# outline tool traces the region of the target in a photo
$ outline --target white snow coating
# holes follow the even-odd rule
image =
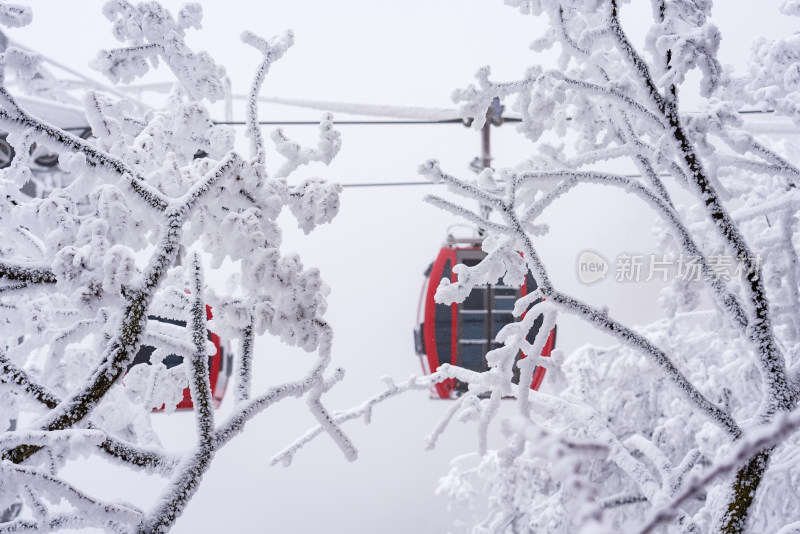
[[[165,107],[146,112],[113,92],[87,91],[80,114],[44,111],[0,85],[0,120],[17,155],[0,180],[0,424],[16,421],[19,428],[1,435],[0,512],[19,506],[22,514],[0,525],[0,532],[93,528],[113,532],[167,532],[209,481],[219,452],[259,414],[297,396],[309,428],[272,457],[272,464],[288,464],[314,449],[313,440],[326,434],[344,461],[357,458],[356,442],[343,431],[348,420],[371,421],[375,406],[402,394],[420,394],[445,378],[468,383],[465,395],[426,411],[443,413],[425,441],[429,448],[445,446],[459,422],[475,426],[475,454],[456,457],[437,492],[483,516],[467,527],[474,533],[797,532],[800,503],[797,392],[800,375],[800,292],[797,254],[798,154],[787,137],[795,133],[800,75],[797,37],[759,41],[751,69],[736,78],[717,58],[722,36],[710,19],[711,1],[653,0],[651,25],[624,19],[631,2],[584,0],[506,0],[523,13],[548,19],[550,27],[532,48],[559,53],[559,69],[534,66],[509,82],[495,81],[491,68],[480,68],[474,85],[454,92],[459,111],[259,97],[270,67],[294,42],[291,32],[267,40],[247,32],[242,39],[258,51],[247,117],[252,154],[237,154],[234,130],[214,124],[206,102],[223,97],[225,71],[205,53],[192,50],[184,38],[202,25],[201,4],[189,4],[173,15],[155,2],[112,0],[104,11],[122,48],[101,53],[94,64],[112,81],[130,81],[164,64],[177,80]],[[285,249],[285,220],[293,218],[304,234],[332,220],[339,212],[341,187],[305,173],[330,163],[343,146],[331,114],[325,114],[310,145],[287,128],[262,141],[257,102],[278,102],[329,111],[416,120],[448,120],[472,116],[478,129],[496,96],[524,120],[518,131],[535,144],[514,169],[487,169],[473,179],[455,176],[445,155],[421,165],[422,175],[448,188],[429,202],[486,231],[483,263],[453,268],[458,279],[437,281],[436,300],[447,306],[487,283],[519,285],[530,272],[539,287],[513,306],[519,320],[500,330],[485,373],[444,364],[431,375],[385,382],[384,390],[346,411],[330,410],[330,395],[347,385],[344,370],[332,364],[333,331],[325,316],[330,292],[320,271]],[[660,297],[667,318],[644,327],[622,320],[616,308],[571,295],[539,244],[553,221],[547,216],[578,192],[602,188],[653,212],[658,251],[695,257],[704,280],[671,282]],[[82,489],[67,465],[82,457],[97,457],[139,472],[160,484],[155,502],[141,507]],[[234,342],[233,404],[229,416],[211,410],[208,331]],[[614,346],[539,357],[550,330],[570,315],[611,336]],[[175,410],[187,385],[193,393],[195,439],[182,449],[165,448],[151,426],[151,409]],[[280,378],[263,390],[253,376],[254,361],[277,356],[258,348],[267,336],[297,347],[297,368],[272,368]],[[31,170],[43,147],[59,153],[59,168],[71,174],[65,185],[41,181]],[[372,345],[359,319],[379,312],[365,306],[348,319],[362,328],[354,353],[361,360],[382,354],[386,341]],[[4,79],[34,73],[34,56],[9,52],[3,58]],[[400,287],[390,278],[372,291],[375,309],[395,306]],[[0,1],[0,23],[13,27],[30,23],[30,11]],[[300,496],[309,515],[324,515],[331,503],[312,503],[308,484],[279,489]],[[740,260],[740,277],[714,277],[714,260],[722,255]],[[238,271],[225,290],[212,290],[204,281],[221,265]],[[692,91],[707,96],[703,109],[689,113],[683,104]],[[548,369],[541,392],[526,387],[538,366]],[[155,347],[148,363],[128,367],[142,345]],[[62,128],[90,125],[96,139],[87,141]],[[266,512],[255,506],[256,527],[275,530]],[[19,190],[31,178],[40,186],[35,199]],[[234,489],[263,499],[261,489],[236,483]],[[334,505],[339,515],[357,506],[343,497]],[[782,13],[799,15],[798,2],[783,0]],[[755,108],[773,112],[755,119],[738,111]],[[370,249],[376,244],[347,235],[343,240]],[[169,369],[161,360],[180,355],[184,363]],[[628,209],[622,202],[600,206],[610,212]],[[381,214],[357,224],[382,226]],[[373,270],[401,259],[380,257]],[[437,138],[432,153],[448,148]],[[538,320],[539,336],[526,336]]]
[[[33,17],[32,10],[26,6],[18,4],[10,3],[4,1],[0,3],[0,24],[10,27],[20,27],[25,26],[31,23]]]
[[[38,70],[41,59],[37,54],[33,54],[15,47],[9,47],[0,55],[0,59],[6,68],[16,72],[23,78],[30,79],[34,77]]]
[[[440,121],[459,119],[464,117],[457,109],[451,109],[424,108],[409,106],[379,105],[368,104],[335,102],[318,101],[277,97],[258,97],[259,101],[297,107],[358,115],[407,120]],[[234,98],[246,98],[239,95],[234,95]],[[481,116],[486,113],[482,111]]]
[[[98,90],[87,91],[75,128],[88,123],[96,139],[89,142],[40,119],[1,86],[0,121],[18,155],[0,174],[2,226],[0,252],[0,333],[0,421],[18,421],[21,428],[1,434],[0,512],[21,501],[22,515],[0,525],[0,532],[96,527],[112,532],[165,532],[170,529],[198,488],[215,455],[254,416],[287,396],[306,397],[309,411],[351,461],[358,453],[325,405],[325,395],[343,377],[343,370],[328,371],[333,333],[323,318],[328,290],[317,269],[305,267],[297,254],[283,254],[277,217],[287,207],[306,234],[338,214],[340,186],[312,177],[293,184],[293,171],[313,161],[331,162],[341,144],[329,114],[322,120],[319,147],[307,150],[283,138],[277,145],[277,157],[287,158],[278,176],[268,176],[262,159],[246,160],[233,151],[233,131],[213,124],[205,102],[221,98],[224,72],[206,53],[193,51],[184,40],[186,30],[201,27],[200,4],[186,5],[175,17],[156,2],[136,4],[113,0],[103,8],[116,36],[127,47],[102,53],[94,65],[113,81],[131,81],[164,60],[177,80],[167,108],[141,115],[133,104]],[[162,494],[148,511],[88,494],[59,474],[69,459],[93,455],[165,478]],[[268,333],[311,353],[308,373],[262,393],[251,391],[248,368],[254,336]],[[237,402],[233,415],[221,423],[215,421],[208,362],[214,346],[208,339],[207,301],[213,308],[213,328],[243,345],[237,356]],[[149,421],[153,408],[173,412],[188,384],[195,409],[197,443],[187,451],[164,450]],[[67,187],[49,185],[34,199],[19,190],[29,178],[33,142],[57,149],[62,170],[72,175]],[[243,270],[229,295],[206,291],[204,258],[210,256],[214,262],[239,261]],[[31,78],[37,66],[36,55],[9,47],[2,57],[2,68]],[[27,12],[2,3],[0,22],[22,22]],[[154,348],[148,361],[130,367],[143,344]],[[262,51],[276,61],[285,48],[271,44]],[[184,363],[168,368],[162,361],[170,355],[181,356]],[[281,38],[268,42],[248,33],[248,43],[282,43]]]
[[[507,276],[506,284],[529,269],[539,285],[534,295],[518,302],[514,314],[525,318],[502,329],[496,340],[505,344],[487,355],[489,371],[478,374],[444,365],[437,372],[469,383],[469,389],[447,413],[431,439],[434,444],[452,418],[477,420],[479,467],[455,465],[438,490],[456,501],[486,501],[489,512],[473,532],[647,532],[666,526],[668,532],[793,532],[800,498],[795,459],[798,388],[798,280],[796,203],[797,151],[781,149],[746,130],[738,110],[745,104],[797,120],[798,36],[780,41],[763,40],[755,46],[751,72],[736,80],[716,60],[721,34],[708,19],[712,2],[653,1],[653,20],[641,51],[629,39],[620,17],[623,2],[506,1],[524,12],[549,18],[550,29],[532,48],[562,50],[559,71],[532,66],[520,80],[493,82],[489,66],[476,72],[477,83],[452,94],[463,115],[477,117],[498,97],[523,116],[519,130],[538,151],[517,167],[465,180],[448,174],[432,159],[419,172],[434,182],[444,182],[462,202],[432,195],[428,201],[486,230],[486,258],[474,267],[454,266],[458,281],[441,280],[435,299],[443,305],[463,301],[473,288]],[[587,184],[602,184],[627,192],[654,210],[661,249],[695,257],[704,276],[695,283],[675,282],[662,293],[669,319],[636,329],[556,288],[536,249],[537,229],[552,204]],[[564,359],[526,358],[519,361],[519,386],[511,382],[515,353],[538,354],[558,314],[574,314],[621,343],[606,349],[587,347]],[[508,434],[507,444],[496,452],[486,448],[486,426],[495,418],[500,397],[517,397],[517,420],[500,422]],[[706,109],[692,114],[680,112],[679,92],[691,71],[700,72],[699,93],[707,99]],[[558,371],[559,379],[539,393],[524,388],[536,364]],[[738,259],[743,266],[740,278],[714,276],[711,260],[723,253]],[[532,345],[524,339],[539,312],[545,324]],[[638,170],[636,178],[608,172],[608,163]],[[700,311],[697,291],[711,297],[712,309]],[[565,446],[560,440],[585,439],[598,447]],[[468,207],[465,200],[493,208],[492,215]],[[787,0],[783,12],[792,15],[797,7]],[[484,487],[484,498],[469,487]]]

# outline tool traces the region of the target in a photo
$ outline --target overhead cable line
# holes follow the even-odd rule
[[[442,182],[435,183],[431,181],[417,181],[415,182],[395,182],[373,183],[349,183],[338,184],[345,188],[368,187],[384,187],[407,186],[432,185],[440,185]],[[624,178],[642,178],[642,174],[624,174]],[[659,173],[659,177],[666,177],[671,176],[669,173]],[[501,180],[496,181],[499,185],[505,182]]]
[[[340,184],[343,188],[368,187],[383,187],[406,186],[429,185],[437,185],[433,182],[429,181],[419,181],[417,182],[397,182],[375,183],[362,183]]]
[[[332,120],[335,125],[426,125],[451,124],[461,124],[467,126],[471,125],[473,119],[466,119],[455,118],[451,119],[405,120],[400,119],[396,120]],[[302,125],[319,126],[320,120],[273,120],[271,121],[258,121],[258,125],[271,125],[275,126],[288,125]],[[742,110],[737,113],[744,115],[769,115],[774,114],[774,110]],[[215,125],[246,126],[247,121],[213,121]],[[523,119],[518,117],[501,117],[501,122],[518,123],[523,122]],[[566,120],[571,121],[573,117],[567,117]]]
[[[461,119],[449,119],[445,120],[377,120],[373,121],[367,120],[333,120],[335,126],[344,125],[425,125],[448,124],[460,124],[469,125],[471,121],[465,121]],[[290,121],[259,121],[258,125],[310,125],[319,126],[320,121],[304,121],[292,120]],[[217,125],[222,125],[243,126],[247,124],[245,121],[212,121]],[[521,122],[520,118],[504,118],[504,122]]]

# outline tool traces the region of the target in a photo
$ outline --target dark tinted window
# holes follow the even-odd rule
[[[183,327],[187,327],[187,323],[185,321],[174,319],[170,319],[157,316],[152,315],[148,316],[149,321],[150,320],[156,321]]]
[[[495,296],[518,297],[519,289],[511,287],[501,286],[493,286]]]
[[[481,310],[486,308],[486,291],[485,287],[475,287],[470,293],[462,304],[462,309],[471,310]]]
[[[477,371],[481,370],[483,367],[484,357],[486,346],[484,343],[474,344],[460,343],[460,358],[459,365],[466,368]]]
[[[508,324],[514,322],[514,318],[512,314],[508,313],[493,313],[493,331],[491,335],[492,340],[502,328]]]
[[[155,347],[147,345],[141,345],[139,350],[133,360],[128,369],[133,366],[139,364],[143,363],[150,364],[150,357],[155,350]]]
[[[461,313],[461,330],[459,336],[460,339],[476,340],[483,340],[487,339],[486,322],[487,315],[484,313]]]
[[[533,277],[530,272],[527,272],[525,277],[526,293],[528,294],[532,292],[537,289],[537,285]]]
[[[135,365],[141,364],[143,363],[148,365],[152,365],[151,356],[155,351],[155,347],[148,345],[142,345],[130,366],[129,369]],[[161,361],[168,369],[177,366],[183,362],[183,357],[174,354],[170,354]]]
[[[514,307],[516,300],[516,296],[505,297],[507,296],[496,296],[494,300],[494,310],[505,311],[512,311]]]
[[[161,361],[166,367],[168,369],[177,366],[183,362],[183,357],[174,354],[170,354]]]
[[[234,354],[231,353],[227,354],[226,363],[226,376],[230,376],[232,374],[233,364],[233,355]]]
[[[535,338],[541,327],[543,322],[543,316],[541,313],[535,320],[532,327],[527,336],[526,339],[529,343],[534,344]]]

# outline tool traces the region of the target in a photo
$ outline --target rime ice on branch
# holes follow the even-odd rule
[[[487,230],[483,264],[461,270],[457,284],[443,279],[435,298],[444,304],[460,301],[476,286],[512,274],[510,256],[522,257],[539,286],[537,294],[515,306],[515,315],[544,313],[548,325],[560,314],[572,314],[617,339],[619,346],[608,349],[585,348],[561,361],[519,361],[520,371],[528,376],[535,362],[559,371],[567,382],[545,394],[513,385],[512,357],[519,350],[535,354],[543,339],[528,347],[524,321],[507,326],[497,338],[506,345],[488,354],[489,371],[478,375],[444,365],[439,374],[468,382],[471,388],[448,412],[433,438],[454,418],[478,420],[480,466],[460,469],[458,462],[440,490],[451,495],[464,495],[464,484],[483,484],[488,494],[489,513],[474,532],[619,532],[641,523],[641,531],[745,533],[794,529],[800,493],[794,416],[787,417],[797,406],[800,339],[797,234],[797,151],[785,150],[744,130],[740,109],[754,106],[798,119],[800,42],[796,36],[782,41],[761,40],[754,46],[754,66],[747,77],[735,79],[716,60],[722,34],[709,19],[711,2],[651,1],[653,19],[642,50],[630,41],[620,17],[624,2],[596,2],[505,0],[522,12],[547,18],[550,29],[532,45],[533,50],[560,49],[559,70],[530,67],[518,81],[495,82],[488,67],[478,70],[476,84],[453,93],[464,117],[475,117],[475,128],[482,128],[486,108],[498,97],[523,117],[518,131],[534,144],[535,153],[514,169],[484,171],[477,179],[462,179],[446,173],[434,160],[423,165],[419,172],[462,199],[430,197],[429,202]],[[644,203],[657,216],[658,245],[665,253],[695,257],[702,279],[693,283],[674,282],[662,296],[667,318],[645,328],[634,328],[556,288],[536,248],[536,237],[546,226],[547,209],[559,198],[579,192],[585,184],[598,184],[627,194],[623,201]],[[486,449],[486,427],[496,416],[500,396],[516,396],[516,420],[504,423],[510,441],[499,452]],[[699,112],[681,107],[681,91],[692,89],[685,76],[697,69],[704,106]],[[713,259],[725,254],[743,266],[740,279],[717,276]],[[547,435],[597,443],[595,450],[559,445],[549,452]],[[637,169],[637,178],[606,170],[610,168]],[[469,203],[491,206],[494,214],[488,218]],[[783,12],[798,15],[796,2],[786,1]],[[711,307],[699,308],[702,293]]]
[[[290,142],[285,133],[275,133],[275,153],[287,160],[276,177],[267,175],[255,104],[248,110],[249,132],[260,156],[249,161],[232,150],[235,131],[213,124],[204,102],[222,98],[224,70],[206,53],[192,50],[184,40],[188,31],[201,28],[201,5],[188,3],[175,16],[156,2],[109,1],[103,9],[122,48],[101,52],[92,65],[112,81],[131,82],[163,62],[177,79],[166,109],[147,112],[114,94],[90,89],[83,97],[86,117],[96,139],[89,142],[26,112],[5,85],[0,85],[0,126],[19,155],[10,168],[0,171],[0,316],[0,424],[18,423],[0,437],[3,477],[0,510],[23,508],[21,518],[0,525],[0,532],[96,527],[112,532],[167,532],[193,496],[216,453],[256,415],[289,396],[308,398],[309,410],[350,460],[356,458],[355,448],[324,405],[324,395],[343,375],[340,369],[328,372],[333,331],[323,318],[328,290],[317,269],[305,267],[298,256],[282,254],[278,215],[287,206],[306,234],[338,213],[340,187],[315,177],[296,184],[290,179],[294,169],[312,162],[330,163],[341,144],[330,113],[321,118],[319,146],[310,149]],[[60,472],[75,455],[92,455],[164,478],[164,490],[151,510],[109,502],[76,489]],[[209,389],[206,303],[214,307],[213,328],[240,342],[236,357],[236,400],[232,415],[222,422],[215,419]],[[259,393],[251,385],[252,362],[258,358],[258,337],[269,334],[311,353],[307,374]],[[197,446],[185,451],[164,451],[148,420],[153,407],[173,411],[188,384],[193,396]],[[48,185],[39,199],[29,197],[19,188],[33,176],[25,156],[34,142],[59,153],[65,187]],[[233,294],[216,293],[204,285],[204,256],[215,266],[227,259],[240,265]],[[34,74],[39,64],[36,54],[10,48],[0,58],[3,80]],[[284,36],[268,42],[248,33],[245,41],[256,46],[271,62],[278,59],[292,42]],[[30,10],[1,2],[0,23],[13,27],[30,23]],[[143,343],[155,348],[148,363],[130,367]],[[183,363],[167,369],[162,360],[170,354],[182,357]],[[255,95],[268,67],[261,65],[252,91]],[[68,505],[53,508],[63,498]]]

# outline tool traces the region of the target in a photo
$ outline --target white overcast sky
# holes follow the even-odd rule
[[[334,2],[311,0],[300,2],[276,1],[219,0],[202,2],[205,15],[204,29],[190,32],[189,42],[198,48],[207,50],[228,70],[236,92],[246,92],[258,55],[238,40],[241,32],[247,29],[266,37],[290,28],[296,33],[296,45],[272,71],[264,88],[264,94],[301,98],[422,106],[450,106],[450,91],[469,82],[478,66],[491,65],[497,79],[513,79],[534,61],[534,54],[525,48],[542,29],[542,19],[522,16],[498,0],[421,0],[389,1],[341,0]],[[35,10],[35,24],[27,28],[9,31],[12,37],[71,67],[88,72],[86,65],[98,49],[119,46],[100,11],[101,0],[27,1]],[[787,34],[797,23],[776,15],[777,0],[760,1],[756,10],[748,0],[727,0],[718,4],[716,20],[723,30],[722,62],[741,65],[752,36],[767,28],[771,35]],[[639,1],[623,8],[623,18],[634,22],[649,12],[649,2]],[[640,39],[648,26],[633,24],[634,36]],[[161,2],[174,10],[184,2],[172,0]]]
[[[235,92],[246,93],[259,55],[238,40],[244,29],[267,37],[291,27],[297,44],[269,73],[262,95],[377,104],[449,107],[451,90],[469,84],[476,69],[490,63],[496,80],[515,79],[537,59],[526,47],[542,31],[541,20],[520,15],[497,0],[324,0],[288,1],[217,0],[204,2],[204,29],[192,33],[189,42],[198,49],[208,50],[228,70]],[[448,471],[448,459],[475,449],[473,430],[461,424],[448,434],[437,451],[423,452],[423,439],[449,404],[417,393],[376,408],[372,425],[355,422],[347,427],[362,455],[357,464],[347,464],[326,437],[312,444],[289,469],[267,466],[269,456],[313,423],[296,402],[260,419],[218,456],[197,497],[174,532],[274,532],[429,533],[460,532],[446,512],[446,499],[433,496],[437,479]],[[334,359],[349,371],[346,379],[331,396],[331,408],[346,408],[379,391],[382,374],[401,380],[420,370],[410,337],[424,268],[433,260],[448,226],[457,221],[421,202],[432,186],[397,189],[346,189],[339,218],[308,238],[287,229],[284,250],[299,250],[307,265],[318,265],[332,289],[328,316],[336,331]],[[611,255],[625,251],[652,252],[649,217],[636,207],[615,208],[615,196],[598,202],[591,189],[589,195],[554,206],[549,222],[560,231],[541,242],[543,256],[553,266],[554,280],[632,321],[655,319],[657,288],[619,288],[610,281],[585,289],[575,282],[574,265],[578,250],[591,247]],[[419,180],[414,169],[429,157],[440,158],[447,169],[460,174],[480,147],[477,133],[457,125],[416,127],[342,127],[344,149],[329,169],[314,168],[309,172],[342,182]],[[91,76],[87,64],[99,48],[117,47],[97,0],[33,0],[34,24],[28,28],[6,31],[12,39]],[[758,34],[786,35],[798,26],[778,16],[778,1],[718,1],[716,20],[723,32],[721,59],[742,71],[750,40]],[[89,461],[71,467],[90,491],[125,498],[145,506],[155,498],[156,483],[122,472],[110,475],[105,465]],[[262,341],[257,380],[266,385],[309,362],[302,355]],[[527,145],[517,139],[510,124],[493,133],[497,166],[511,166],[526,156]],[[189,414],[154,417],[168,443],[181,443],[180,431],[192,429]],[[559,335],[560,346],[569,350],[598,338],[565,320]],[[318,113],[270,105],[262,114],[262,119],[317,118]],[[626,7],[625,21],[643,36],[642,13]],[[296,128],[288,133],[305,136],[309,129]],[[649,2],[637,0],[637,9],[648,9]],[[174,9],[182,2],[163,2]]]

